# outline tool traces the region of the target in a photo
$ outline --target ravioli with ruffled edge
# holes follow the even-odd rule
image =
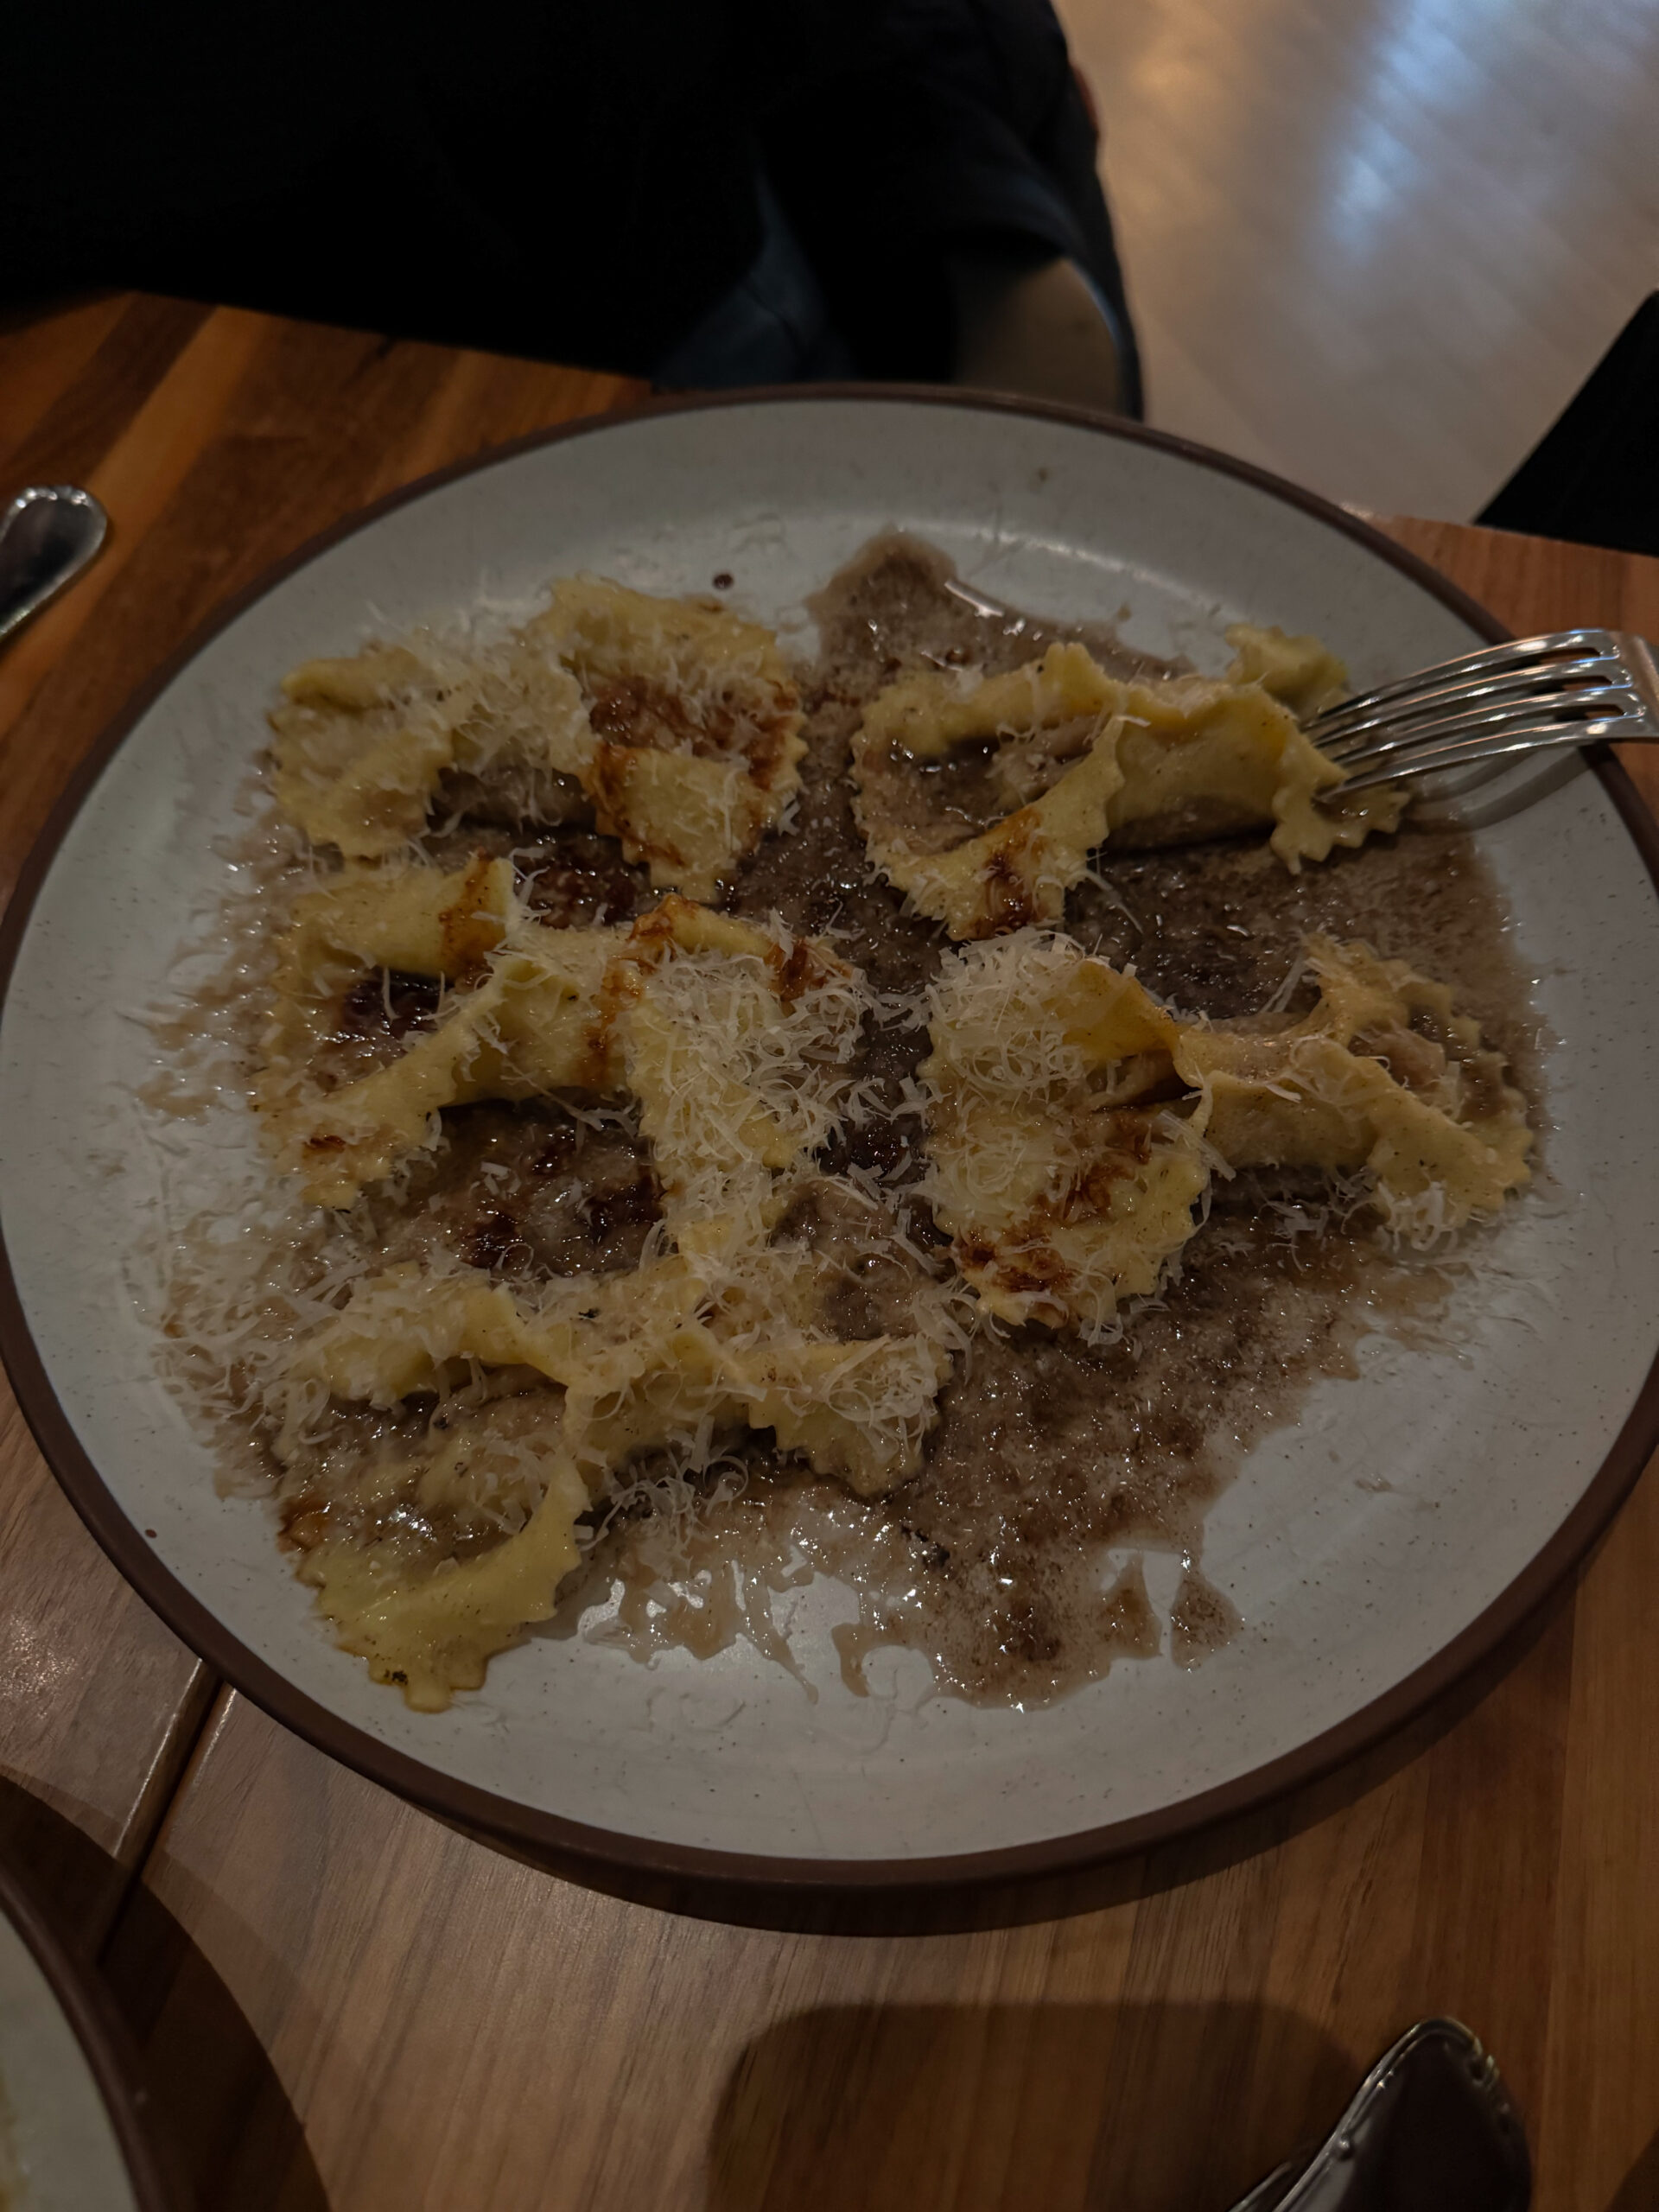
[[[494,637],[417,630],[404,642],[305,663],[283,679],[284,702],[271,713],[273,786],[279,807],[315,844],[334,846],[347,861],[386,859],[414,846],[448,792],[454,812],[482,786],[524,820],[548,824],[585,819],[620,841],[626,858],[648,866],[653,887],[708,900],[784,813],[798,786],[803,743],[798,693],[771,631],[716,607],[641,594],[603,580],[575,577],[555,584],[546,609],[523,626]]]
[[[1106,674],[1080,643],[1058,643],[1023,667],[976,681],[931,671],[890,684],[872,701],[851,743],[855,814],[871,860],[918,912],[943,922],[952,938],[970,940],[1062,919],[1066,893],[1085,875],[1090,854],[1114,836],[1168,843],[1271,824],[1270,847],[1290,871],[1397,825],[1406,800],[1395,790],[1369,790],[1334,806],[1318,803],[1341,787],[1344,772],[1312,744],[1299,723],[1346,694],[1344,668],[1317,639],[1238,624],[1226,632],[1236,655],[1225,680],[1186,677],[1126,682]],[[917,826],[903,804],[920,764],[942,761],[965,743],[996,740],[991,776],[1010,810],[987,830],[965,838],[944,819]]]
[[[514,1289],[474,1267],[400,1263],[357,1281],[340,1312],[301,1336],[289,1363],[287,1424],[296,1428],[339,1403],[391,1409],[419,1393],[448,1394],[479,1370],[529,1373],[561,1393],[558,1412],[514,1417],[512,1400],[449,1414],[429,1451],[402,1473],[431,1510],[490,1465],[518,1481],[524,1524],[483,1556],[412,1574],[398,1548],[322,1538],[306,1546],[301,1568],[343,1645],[429,1710],[482,1681],[488,1658],[551,1611],[558,1584],[577,1561],[576,1522],[634,1455],[702,1433],[766,1428],[814,1470],[872,1496],[912,1473],[960,1333],[949,1289],[912,1267],[906,1329],[849,1341],[827,1325],[833,1265],[778,1230],[791,1209],[823,1181],[812,1160],[846,1112],[845,1049],[869,1001],[859,975],[826,947],[671,897],[630,927],[553,930],[512,911],[506,864],[481,862],[461,873],[393,868],[372,879],[352,874],[302,898],[279,955],[280,990],[258,1095],[272,1146],[319,1205],[344,1205],[439,1137],[442,1109],[461,1103],[572,1090],[634,1097],[664,1195],[662,1222],[638,1269]],[[306,1079],[328,1002],[352,965],[372,963],[445,975],[470,962],[470,975],[433,1026],[386,1066],[329,1091]],[[909,1259],[879,1202],[843,1191],[842,1202],[868,1208],[868,1245]]]
[[[1385,1227],[1421,1246],[1497,1209],[1529,1179],[1526,1103],[1447,988],[1359,945],[1310,937],[1303,953],[1318,998],[1305,1015],[1264,1014],[1227,1022],[1182,1018],[1161,1005],[1137,982],[1062,935],[1027,930],[950,955],[930,1004],[931,1054],[918,1071],[926,1093],[931,1166],[924,1186],[963,1273],[988,1311],[1007,1322],[1107,1329],[1122,1300],[1155,1294],[1172,1260],[1195,1232],[1212,1176],[1250,1166],[1294,1166],[1365,1176]]]
[[[721,880],[785,811],[804,752],[798,699],[771,633],[715,610],[580,578],[555,586],[547,611],[482,652],[433,633],[294,671],[275,716],[274,785],[285,812],[345,865],[297,902],[279,946],[255,1097],[273,1152],[319,1207],[350,1208],[442,1141],[444,1110],[482,1099],[632,1098],[662,1194],[662,1216],[632,1270],[512,1284],[447,1254],[382,1264],[296,1337],[288,1357],[277,1459],[332,1409],[438,1407],[413,1455],[372,1461],[362,1477],[423,1514],[486,1508],[505,1535],[480,1554],[412,1561],[393,1541],[360,1543],[310,1513],[299,1567],[341,1643],[423,1709],[482,1682],[489,1659],[549,1615],[579,1555],[582,1519],[639,1453],[756,1428],[865,1497],[913,1474],[963,1332],[960,1294],[922,1260],[880,1199],[837,1182],[834,1205],[868,1209],[865,1249],[888,1253],[906,1286],[899,1324],[849,1340],[829,1325],[836,1263],[789,1226],[830,1185],[813,1163],[826,1138],[861,1109],[842,1077],[850,1039],[873,1003],[861,976],[825,944],[708,910]],[[1314,804],[1342,780],[1297,726],[1346,688],[1343,670],[1316,640],[1238,627],[1228,681],[1121,684],[1074,644],[976,686],[930,676],[891,686],[870,706],[854,750],[871,855],[912,902],[976,944],[950,958],[931,1002],[926,1197],[982,1311],[1007,1322],[1105,1329],[1122,1300],[1154,1292],[1198,1222],[1213,1176],[1276,1162],[1367,1176],[1385,1222],[1419,1243],[1495,1208],[1529,1176],[1523,1102],[1445,988],[1358,947],[1308,941],[1319,998],[1310,1013],[1218,1023],[1185,1020],[1068,939],[1040,931],[1107,837],[1273,825],[1272,846],[1291,869],[1398,821],[1398,794],[1367,794],[1340,812]],[[480,796],[525,820],[593,820],[673,895],[631,926],[554,930],[519,907],[511,861],[480,855],[458,870],[417,860],[433,810]],[[959,846],[884,826],[884,782],[973,739],[995,738],[995,777],[1011,812]],[[341,990],[376,976],[428,978],[438,1001],[390,1060],[342,1077],[327,1055]]]

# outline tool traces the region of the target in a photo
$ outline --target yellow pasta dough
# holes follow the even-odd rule
[[[982,681],[937,671],[891,684],[870,702],[852,746],[857,817],[874,862],[956,940],[931,995],[919,1093],[874,1033],[918,1020],[921,998],[883,995],[830,941],[715,908],[741,861],[788,819],[805,750],[798,690],[772,632],[714,607],[574,577],[528,620],[410,637],[293,671],[273,721],[271,782],[281,810],[325,854],[271,948],[253,1092],[267,1148],[304,1198],[292,1274],[260,1282],[211,1349],[234,1393],[248,1391],[283,1484],[284,1538],[340,1645],[423,1711],[483,1683],[490,1659],[550,1617],[604,1515],[638,1510],[644,1486],[703,1476],[760,1431],[799,1465],[872,1500],[918,1475],[944,1386],[976,1320],[1108,1332],[1125,1301],[1156,1294],[1204,1214],[1215,1177],[1278,1166],[1362,1177],[1386,1227],[1420,1245],[1496,1208],[1529,1178],[1527,1115],[1501,1061],[1445,987],[1360,946],[1309,938],[1301,1010],[1225,1022],[1179,1014],[1052,927],[1097,847],[1262,826],[1289,870],[1397,823],[1396,793],[1330,804],[1343,779],[1299,726],[1346,690],[1345,671],[1318,639],[1237,626],[1228,678],[1122,682],[1071,643]],[[445,815],[513,829],[519,821],[592,823],[666,895],[630,925],[550,927],[519,897],[512,860],[485,852],[440,867],[429,834]],[[925,1109],[927,1155],[917,1208],[883,1176],[914,1141],[898,1122],[861,1156],[848,1135],[865,1116]],[[979,746],[984,770],[965,841],[926,794]],[[608,1243],[582,1210],[618,1192],[641,1203]],[[257,1393],[244,1382],[241,1328],[262,1346]]]
[[[1336,810],[1314,802],[1341,786],[1343,772],[1311,745],[1294,716],[1346,687],[1340,664],[1316,641],[1238,626],[1228,633],[1238,653],[1227,681],[1186,677],[1128,683],[1109,677],[1079,644],[1058,644],[1025,667],[971,684],[939,671],[905,679],[877,696],[852,744],[858,816],[873,861],[920,912],[944,921],[952,938],[969,940],[1061,918],[1066,891],[1085,874],[1090,853],[1110,837],[1166,842],[1272,823],[1271,847],[1290,870],[1397,823],[1403,802],[1397,791],[1367,791]],[[952,845],[946,824],[906,819],[907,762],[937,760],[974,740],[998,741],[991,772],[1011,811],[988,830]]]
[[[848,1045],[868,1001],[854,971],[823,947],[673,898],[629,929],[556,931],[499,918],[499,881],[477,868],[459,879],[420,870],[385,877],[389,916],[371,925],[354,881],[312,896],[289,935],[286,968],[303,972],[320,947],[439,959],[450,944],[435,918],[446,911],[500,938],[479,983],[391,1065],[289,1113],[281,1140],[317,1201],[341,1205],[433,1136],[442,1109],[475,1098],[575,1090],[632,1091],[663,1196],[662,1246],[627,1274],[555,1281],[529,1301],[476,1268],[401,1262],[357,1281],[342,1309],[298,1342],[289,1370],[294,1421],[331,1402],[394,1408],[425,1392],[448,1398],[480,1370],[533,1375],[560,1394],[537,1446],[586,1485],[575,1511],[546,1502],[485,1558],[396,1587],[390,1560],[364,1561],[334,1539],[310,1547],[305,1569],[346,1645],[423,1704],[476,1681],[485,1657],[544,1612],[575,1554],[556,1534],[629,1459],[688,1438],[764,1427],[815,1470],[871,1495],[913,1472],[955,1339],[948,1292],[918,1274],[904,1327],[880,1336],[844,1340],[825,1324],[823,1268],[810,1252],[772,1236],[786,1207],[816,1183],[810,1154],[836,1126]],[[472,1430],[464,1415],[418,1477],[438,1485]],[[481,1449],[500,1451],[491,1408]],[[888,1234],[872,1218],[872,1249]]]
[[[351,658],[307,662],[283,679],[284,704],[273,712],[273,787],[281,809],[317,844],[334,844],[347,860],[385,858],[406,849],[420,837],[447,772],[492,775],[518,790],[536,819],[573,819],[585,804],[580,779],[594,746],[579,685],[556,658],[534,641],[512,639],[492,651],[426,633],[408,646],[373,647]]]
[[[798,762],[804,752],[798,693],[770,631],[717,609],[652,598],[602,581],[580,577],[555,585],[548,608],[533,626],[578,678],[587,702],[596,746],[586,778],[600,830],[620,837],[626,858],[647,864],[653,886],[710,899],[734,864],[778,821],[799,785]]]
[[[628,929],[550,929],[528,920],[510,933],[471,991],[456,994],[437,1024],[393,1061],[357,1081],[273,1116],[273,1133],[284,1163],[300,1168],[316,1202],[340,1205],[433,1140],[442,1109],[485,1098],[521,1099],[558,1090],[635,1092],[670,1200],[712,1216],[731,1209],[738,1180],[752,1209],[769,1192],[770,1177],[821,1134],[827,1109],[796,1079],[788,1056],[794,1041],[830,1056],[862,1009],[853,971],[820,946],[767,933],[745,922],[672,897]]]
[[[1212,1173],[1259,1165],[1368,1172],[1385,1223],[1419,1243],[1494,1210],[1527,1179],[1529,1141],[1523,1103],[1471,1020],[1454,1012],[1449,990],[1361,947],[1311,938],[1306,952],[1319,995],[1305,1017],[1260,1016],[1238,1023],[1182,1020],[1135,982],[1062,937],[1027,931],[953,956],[933,998],[931,1056],[920,1071],[930,1096],[931,1198],[964,1274],[989,1310],[1005,1319],[1106,1327],[1122,1299],[1154,1292],[1169,1262],[1191,1236]]]
[[[257,1103],[275,1124],[303,1087],[312,1060],[333,1020],[335,999],[345,979],[376,969],[455,981],[476,971],[502,941],[515,908],[512,864],[480,855],[465,869],[349,866],[326,885],[296,899],[292,920],[276,944],[271,1015],[263,1035]]]
[[[725,613],[583,577],[555,585],[548,609],[521,628],[493,639],[416,633],[409,644],[372,647],[353,657],[308,662],[283,680],[284,703],[272,714],[274,789],[282,810],[317,843],[334,845],[348,861],[390,857],[418,840],[448,779],[472,777],[523,818],[550,823],[586,817],[621,840],[626,858],[648,864],[653,886],[707,899],[781,816],[798,786],[801,717],[797,691],[771,632]]]
[[[520,1640],[525,1629],[551,1615],[560,1584],[579,1560],[576,1523],[592,1500],[568,1455],[556,1448],[550,1453],[544,1491],[525,1528],[490,1551],[466,1560],[447,1560],[416,1577],[397,1554],[362,1550],[346,1542],[324,1543],[308,1554],[299,1572],[317,1592],[319,1609],[331,1620],[341,1648],[365,1659],[374,1680],[399,1686],[415,1710],[442,1711],[457,1691],[481,1688],[490,1658]]]

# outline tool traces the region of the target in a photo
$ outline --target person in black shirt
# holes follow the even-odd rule
[[[124,10],[61,0],[13,22],[8,128],[0,137],[0,309],[99,286],[135,287],[628,372],[671,385],[842,377],[913,379],[1012,374],[1139,413],[1139,365],[1088,111],[1048,0],[412,0],[394,12],[353,0],[170,0]]]

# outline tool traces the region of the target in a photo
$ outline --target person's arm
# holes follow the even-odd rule
[[[1116,412],[1125,409],[1125,372],[1117,335],[1096,289],[1076,264],[1062,256],[1033,266],[991,253],[959,251],[949,254],[946,265],[957,327],[951,379],[958,385],[1013,392]]]
[[[830,318],[864,376],[995,385],[1139,413],[1141,399],[1134,334],[1096,164],[1097,138],[1089,99],[1075,74],[1052,0],[798,0],[785,67],[760,0],[731,0],[748,28],[755,116],[766,171],[824,293]]]

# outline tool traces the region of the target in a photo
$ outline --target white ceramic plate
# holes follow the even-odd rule
[[[168,2200],[137,2114],[130,2054],[124,2050],[110,2005],[86,1963],[72,1959],[45,1927],[31,1903],[8,1877],[0,1878],[0,2169],[4,2203],[17,2212],[162,2212]]]
[[[1128,640],[1220,666],[1224,625],[1241,618],[1321,632],[1363,686],[1467,648],[1496,628],[1446,584],[1343,514],[1241,467],[1115,423],[937,393],[742,396],[584,426],[433,481],[328,537],[232,609],[127,716],[50,831],[6,927],[12,967],[0,1033],[0,1216],[12,1278],[7,1352],[30,1418],[81,1512],[147,1599],[235,1682],[333,1753],[444,1811],[546,1847],[637,1866],[783,1884],[901,1885],[1078,1864],[1198,1825],[1313,1772],[1395,1724],[1495,1643],[1572,1564],[1614,1509],[1654,1439],[1659,1188],[1649,1102],[1659,1093],[1659,906],[1623,778],[1587,774],[1484,835],[1548,1031],[1550,1190],[1513,1206],[1455,1347],[1436,1354],[1370,1343],[1358,1382],[1319,1384],[1296,1426],[1262,1442],[1210,1516],[1205,1563],[1249,1627],[1199,1671],[1134,1663],[1049,1710],[1027,1713],[920,1699],[914,1670],[894,1661],[888,1697],[856,1700],[821,1666],[818,1703],[743,1645],[703,1664],[677,1654],[645,1670],[616,1649],[539,1637],[493,1662],[486,1689],[438,1717],[414,1715],[334,1647],[279,1555],[262,1507],[217,1498],[207,1454],[159,1382],[128,1275],[156,1222],[154,1164],[134,1097],[153,1047],[130,1013],[158,993],[173,952],[225,881],[214,847],[263,738],[262,711],[281,672],[306,655],[352,651],[372,619],[394,624],[586,569],[654,591],[699,590],[728,570],[735,603],[798,632],[804,598],[874,532],[897,524],[934,541],[988,593],[1068,619],[1128,612]],[[834,1585],[815,1585],[807,1605],[824,1622],[848,1611]]]

